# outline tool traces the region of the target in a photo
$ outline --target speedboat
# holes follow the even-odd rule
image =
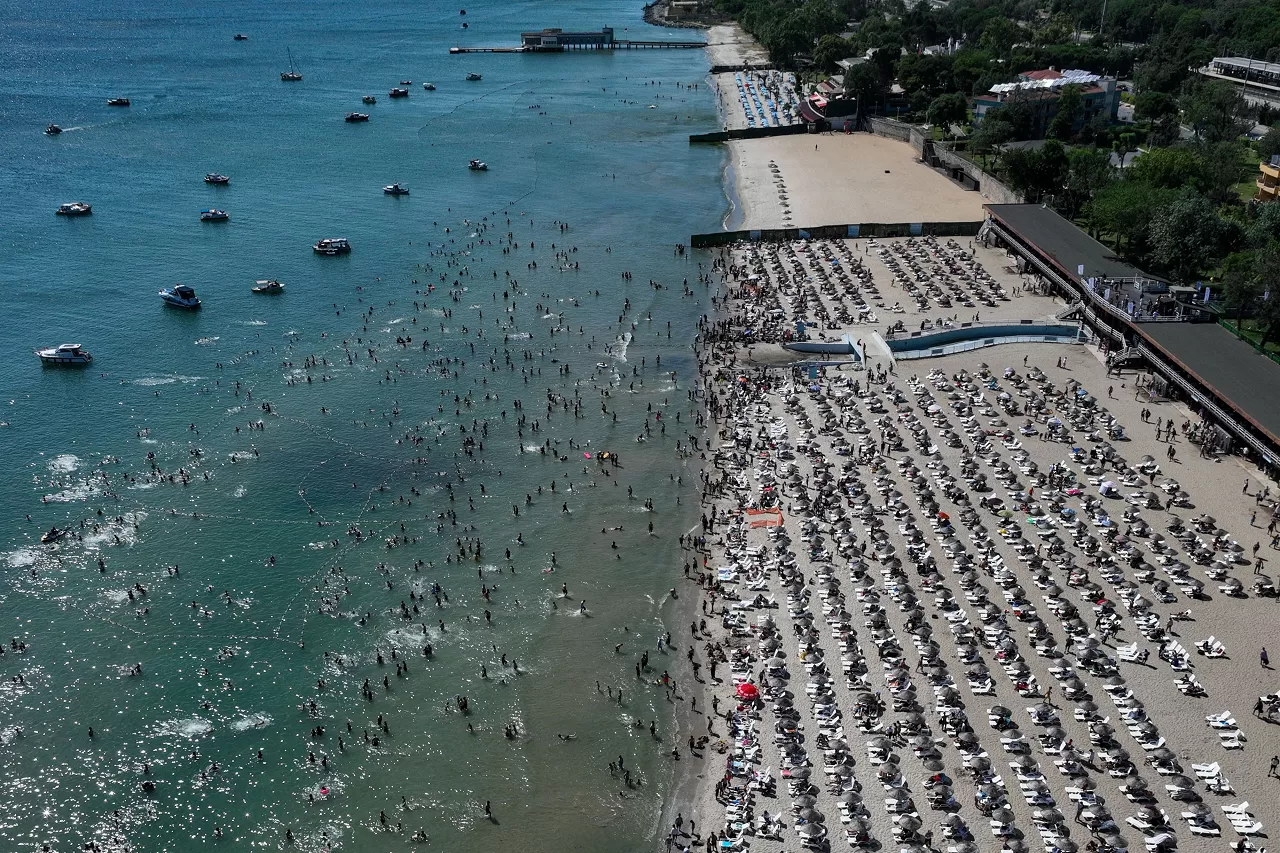
[[[81,202],[62,203],[56,211],[57,215],[70,216],[80,216],[87,215],[92,213],[92,208],[90,204]]]
[[[195,310],[201,308],[201,301],[197,297],[193,288],[182,284],[176,284],[171,288],[167,288],[159,292],[160,298],[169,306],[189,310]]]
[[[252,292],[260,294],[281,294],[284,290],[284,285],[277,280],[272,279],[268,280],[257,280],[256,285],[252,288]]]
[[[424,90],[431,91],[435,91],[437,86],[433,83],[428,82],[423,84]]]
[[[488,169],[487,163],[477,159],[473,159],[469,161],[469,169],[473,171],[487,171]]]
[[[64,537],[70,531],[66,530],[61,530],[55,526],[41,536],[41,542],[44,544],[50,544]]]
[[[350,246],[347,238],[323,238],[313,245],[313,250],[317,253],[331,256],[350,252]]]
[[[468,81],[479,81],[482,79],[482,75],[478,73],[472,72],[468,73],[465,79]]]
[[[212,221],[210,222],[226,221],[229,219],[229,215],[226,211],[217,209],[207,209],[200,212],[200,221]]]
[[[354,112],[350,112],[345,117],[345,121],[349,123],[362,122],[366,122],[370,119],[368,114]]]
[[[248,36],[243,34],[237,33],[234,37],[234,41],[241,41],[248,40]]]
[[[107,101],[107,105],[117,107],[126,107],[130,106],[130,100],[127,98],[112,98]]]
[[[229,185],[230,177],[217,173],[209,173],[204,177],[204,181],[209,184],[222,185]]]
[[[410,191],[407,187],[405,187],[398,183],[383,187],[384,193],[391,195],[408,195]]]
[[[39,349],[34,351],[44,365],[82,366],[92,363],[92,355],[81,348],[81,344],[71,343],[65,343],[55,347]]]
[[[57,135],[63,132],[62,129],[57,124],[50,123],[44,132],[47,135]]]
[[[393,98],[403,98],[408,97],[409,93],[408,89],[404,88],[396,87],[389,90],[389,97]]]
[[[376,97],[372,95],[366,95],[362,97],[362,102],[365,104],[376,104]]]

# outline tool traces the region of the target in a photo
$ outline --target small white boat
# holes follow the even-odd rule
[[[92,214],[92,208],[90,204],[81,202],[62,203],[55,213],[64,216],[80,216]]]
[[[171,288],[167,288],[159,292],[160,298],[169,306],[189,310],[198,310],[201,306],[201,301],[197,297],[193,288],[182,284],[176,284]]]
[[[410,192],[408,188],[397,183],[383,187],[383,192],[390,195],[408,195]]]
[[[206,183],[217,185],[228,185],[231,179],[227,176],[219,173],[209,173],[203,178]]]
[[[429,82],[423,84],[424,90],[429,91],[436,91],[436,84]]]
[[[377,103],[376,97],[372,95],[366,95],[362,97],[362,103],[371,105]]]
[[[269,280],[257,280],[256,285],[252,288],[252,292],[260,294],[279,294],[284,292],[284,285],[277,280],[271,279]]]
[[[130,100],[127,98],[120,97],[122,98],[112,98],[107,101],[107,105],[115,107],[126,107],[130,106]]]
[[[226,211],[217,209],[210,209],[201,211],[199,220],[212,222],[225,221],[229,220],[229,215]]]
[[[345,121],[349,123],[366,122],[370,119],[368,114],[352,112],[345,115]]]
[[[349,241],[345,238],[323,238],[313,245],[313,250],[317,253],[331,256],[350,252],[350,248]]]
[[[477,159],[473,159],[469,161],[469,169],[472,171],[487,171],[488,169],[487,163]]]
[[[44,130],[45,135],[57,135],[62,133],[63,131],[61,127],[53,123],[48,125],[45,131]]]
[[[303,75],[295,70],[291,54],[291,49],[287,49],[289,60],[289,71],[280,73],[280,80],[287,82],[294,82],[303,80]]]
[[[410,79],[408,80],[404,80],[400,81],[400,85],[403,86],[411,86],[413,81]]]
[[[90,364],[93,360],[91,354],[81,348],[81,344],[73,343],[65,343],[55,347],[39,349],[34,351],[44,365],[73,366],[82,366]]]
[[[479,81],[482,79],[482,75],[478,73],[472,72],[468,73],[465,79],[468,81]]]

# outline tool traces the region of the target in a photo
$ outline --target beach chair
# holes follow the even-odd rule
[[[1209,764],[1197,764],[1193,763],[1191,766],[1197,777],[1204,779],[1212,778],[1220,775],[1221,769],[1219,762],[1213,762]]]
[[[1249,801],[1245,801],[1234,805],[1229,804],[1221,806],[1222,811],[1229,816],[1234,815],[1248,815]]]
[[[1208,826],[1201,824],[1193,823],[1189,823],[1188,827],[1193,835],[1209,837],[1218,837],[1222,834],[1217,826]]]
[[[1225,777],[1217,776],[1206,780],[1206,787],[1210,792],[1222,795],[1231,794],[1235,794],[1234,789],[1230,782]]]

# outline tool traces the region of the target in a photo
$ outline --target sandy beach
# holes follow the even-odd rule
[[[1056,302],[1013,272],[1005,254],[961,241],[853,241],[739,247],[719,255],[720,318],[700,339],[704,392],[714,419],[704,489],[697,661],[721,660],[703,703],[718,708],[696,798],[686,804],[673,845],[775,852],[805,846],[860,849],[1009,850],[1217,850],[1266,833],[1280,815],[1270,791],[1271,713],[1249,713],[1276,682],[1259,651],[1280,641],[1269,618],[1276,604],[1252,591],[1254,554],[1271,559],[1269,524],[1278,487],[1234,457],[1202,457],[1189,439],[1197,418],[1184,406],[1141,397],[1139,374],[1109,374],[1097,349],[1087,345],[1011,344],[915,362],[878,359],[867,369],[829,369],[815,382],[797,383],[788,370],[758,371],[740,330],[762,311],[779,310],[778,331],[800,316],[838,318],[865,306],[864,321],[824,332],[870,340],[900,321],[908,331],[941,321],[1044,319]],[[942,283],[946,307],[917,286],[928,280]],[[826,258],[837,258],[846,281],[825,280]],[[1090,438],[1101,423],[1124,428],[1124,437]],[[1184,695],[1175,682],[1191,676],[1205,695]],[[991,497],[1018,510],[1003,516],[980,504]],[[1196,650],[1210,636],[1222,645],[1211,657]],[[748,682],[762,701],[734,698]]]
[[[729,142],[738,201],[742,209],[740,228],[799,227],[833,224],[978,221],[984,218],[982,195],[964,189],[916,159],[913,149],[905,143],[865,133],[785,136]]]
[[[770,62],[767,52],[748,34],[736,23],[714,25],[706,31],[708,61],[712,66],[749,64],[756,65],[766,65]]]

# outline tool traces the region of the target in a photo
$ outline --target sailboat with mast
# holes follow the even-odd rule
[[[280,77],[281,81],[292,82],[303,80],[303,75],[295,70],[290,49],[287,48],[289,59],[289,71],[285,72],[281,72]]]

